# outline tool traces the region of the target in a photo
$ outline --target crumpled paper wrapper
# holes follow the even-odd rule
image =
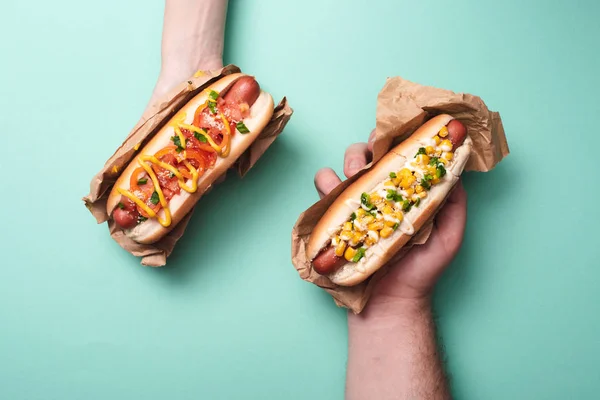
[[[393,147],[408,137],[427,120],[442,113],[450,114],[466,125],[468,133],[473,141],[473,149],[465,170],[485,172],[490,170],[510,153],[499,113],[490,111],[482,100],[476,96],[422,85],[408,81],[400,77],[394,77],[387,80],[377,99],[376,130],[373,145],[373,161],[357,174],[343,182],[330,193],[301,214],[292,230],[292,261],[301,278],[322,288],[330,294],[338,306],[346,307],[357,314],[361,312],[367,303],[377,282],[384,277],[388,269],[386,265],[361,284],[351,287],[338,286],[325,277],[313,271],[305,254],[307,243],[313,228],[340,193],[365,173]],[[402,258],[412,246],[424,244],[428,239],[433,225],[433,220],[440,207],[429,220],[400,251],[388,265]]]
[[[106,201],[111,189],[121,172],[161,127],[192,98],[206,88],[226,75],[241,72],[237,66],[229,65],[220,70],[214,71],[199,71],[187,81],[179,85],[149,108],[121,145],[90,182],[90,193],[82,199],[99,224],[107,221],[111,237],[124,249],[135,256],[142,257],[142,265],[159,267],[166,264],[166,260],[184,232],[193,212],[193,210],[168,234],[158,242],[148,245],[140,244],[128,238],[123,232],[109,217],[106,211]],[[293,112],[284,97],[275,108],[272,118],[261,134],[244,154],[239,158],[234,168],[242,178],[258,160],[283,130]]]

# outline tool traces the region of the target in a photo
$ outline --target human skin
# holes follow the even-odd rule
[[[432,310],[432,291],[438,279],[457,253],[462,243],[466,223],[467,209],[467,196],[460,180],[435,219],[431,236],[425,244],[413,247],[402,259],[392,265],[388,274],[376,286],[364,311],[358,315],[348,313],[349,344],[346,389],[346,398],[350,400],[367,399],[447,399],[451,397],[437,342]],[[350,178],[366,165],[371,157],[373,133],[368,143],[356,143],[347,148],[344,159],[344,175]],[[317,172],[314,185],[322,198],[341,182],[333,170],[326,168]]]
[[[216,70],[222,68],[223,64],[222,58],[223,52],[226,16],[228,0],[166,0],[165,5],[161,51],[161,67],[159,76],[150,100],[147,107],[149,107],[158,99],[166,94],[178,84],[186,80],[198,70]]]

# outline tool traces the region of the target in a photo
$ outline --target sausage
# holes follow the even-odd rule
[[[322,275],[326,275],[331,273],[341,266],[347,262],[344,258],[336,256],[334,247],[329,247],[319,253],[312,262],[313,268],[316,272]]]
[[[260,87],[257,81],[253,77],[247,76],[243,76],[236,81],[229,89],[223,98],[227,103],[234,104],[240,104],[245,103],[252,106],[257,99],[260,93]]]
[[[117,207],[113,212],[113,219],[121,228],[126,229],[130,229],[134,228],[137,224],[137,216],[135,212],[131,210],[122,209]]]
[[[448,131],[448,138],[452,142],[454,149],[462,144],[466,137],[466,127],[458,120],[454,119],[448,123],[447,127]]]

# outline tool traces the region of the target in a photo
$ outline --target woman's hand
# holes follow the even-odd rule
[[[157,100],[166,94],[177,85],[186,80],[199,70],[217,70],[223,67],[222,55],[223,51],[226,14],[228,1],[224,0],[166,0],[165,7],[161,52],[162,58],[160,74],[148,105],[148,108]]]

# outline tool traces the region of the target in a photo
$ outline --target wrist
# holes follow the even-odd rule
[[[357,315],[349,312],[348,319],[348,325],[350,331],[356,330],[360,331],[369,330],[378,330],[397,327],[399,325],[409,324],[413,321],[425,318],[431,318],[432,309],[431,300],[431,296],[419,298],[403,299],[396,298],[390,299],[374,298],[367,306],[362,313]]]
[[[174,54],[170,55],[163,55],[163,62],[161,66],[160,78],[164,80],[173,81],[177,84],[187,79],[195,74],[199,70],[216,70],[223,67],[222,56],[219,54],[203,55],[200,57],[181,54]]]

